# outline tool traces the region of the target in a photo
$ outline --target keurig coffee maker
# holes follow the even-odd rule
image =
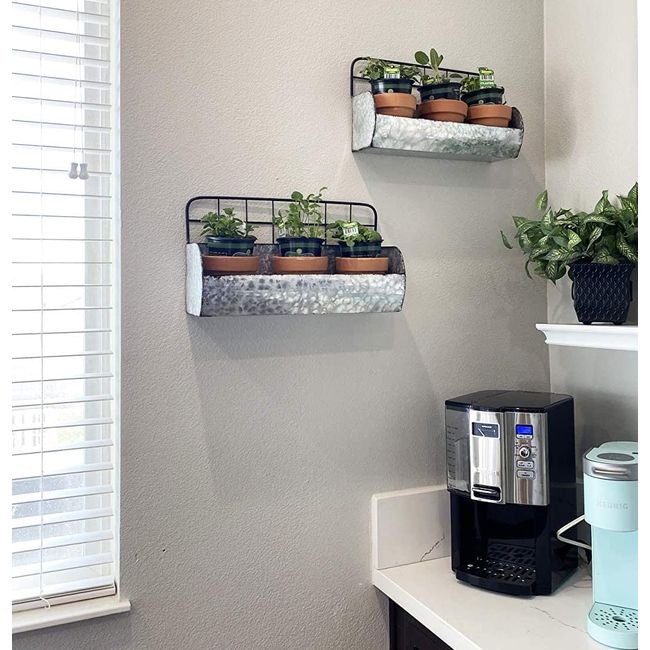
[[[452,564],[457,579],[482,588],[515,595],[550,594],[577,568],[577,552],[575,548],[556,539],[556,530],[576,516],[576,488],[573,399],[567,395],[534,392],[493,390],[469,394],[446,401],[447,476],[451,502]]]

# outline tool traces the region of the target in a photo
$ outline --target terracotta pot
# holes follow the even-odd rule
[[[336,269],[337,273],[354,274],[379,273],[386,273],[388,270],[388,257],[365,258],[361,257],[336,257]]]
[[[208,255],[202,256],[203,264],[203,268],[206,273],[223,274],[253,274],[258,272],[260,260],[259,256],[255,255],[227,256],[219,256]]]
[[[507,105],[499,104],[486,104],[482,105],[475,105],[469,106],[468,113],[468,122],[472,124],[478,124],[486,126],[504,127],[508,127],[512,114],[512,107]]]
[[[274,273],[281,274],[328,273],[328,257],[324,256],[272,256],[272,269]]]
[[[463,101],[452,99],[437,99],[428,101],[422,102],[419,109],[419,117],[432,120],[452,122],[464,122],[468,111],[468,106]]]
[[[404,93],[382,93],[374,95],[374,100],[377,113],[385,115],[390,115],[394,116],[412,118],[415,112],[417,101],[415,95]]]

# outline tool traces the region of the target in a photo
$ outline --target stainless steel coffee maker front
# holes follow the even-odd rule
[[[470,493],[472,499],[494,503],[526,505],[549,505],[547,417],[545,413],[514,411],[497,411],[469,409]]]

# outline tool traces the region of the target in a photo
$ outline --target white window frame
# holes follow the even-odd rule
[[[120,0],[110,0],[111,10],[110,32],[111,44],[110,73],[112,113],[111,146],[113,153],[111,160],[111,206],[113,246],[112,251],[112,272],[113,308],[111,321],[114,343],[114,398],[113,405],[114,433],[114,461],[114,576],[116,587],[116,594],[85,599],[73,596],[59,598],[56,604],[46,607],[12,612],[12,634],[129,611],[131,607],[130,601],[121,593],[120,578],[120,515],[121,495],[120,491],[121,449],[121,282],[121,254],[120,250],[121,232],[120,131]]]

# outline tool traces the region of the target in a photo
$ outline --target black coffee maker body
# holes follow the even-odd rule
[[[469,394],[446,401],[447,480],[450,497],[452,544],[452,567],[458,579],[479,587],[508,594],[527,596],[552,593],[577,567],[577,549],[556,539],[557,529],[577,517],[573,398],[567,395],[519,391],[499,391],[494,390]]]

